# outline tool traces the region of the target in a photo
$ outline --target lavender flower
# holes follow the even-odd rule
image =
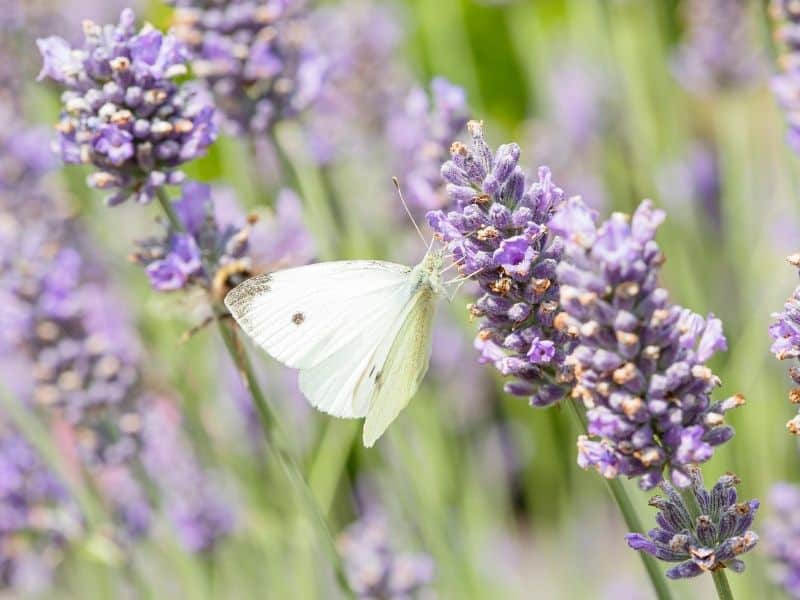
[[[787,141],[790,147],[796,152],[800,152],[800,120],[797,116],[800,112],[800,45],[797,38],[797,28],[800,23],[800,9],[795,3],[781,0],[774,0],[770,5],[770,11],[775,23],[774,35],[781,50],[778,63],[782,73],[773,76],[771,86],[778,103],[785,112],[788,124]]]
[[[538,180],[529,183],[518,164],[519,148],[516,144],[504,144],[494,154],[484,139],[482,123],[472,121],[467,125],[473,139],[471,149],[456,142],[451,148],[451,160],[444,163],[441,170],[452,209],[448,212],[440,210],[428,212],[428,221],[438,237],[444,241],[453,252],[462,274],[473,275],[480,288],[480,298],[469,308],[472,315],[483,319],[476,343],[482,362],[492,362],[501,374],[514,378],[504,387],[508,393],[528,397],[534,406],[547,406],[561,399],[568,388],[569,372],[564,365],[571,337],[554,327],[554,319],[558,309],[558,286],[554,277],[563,246],[562,240],[552,235],[546,224],[564,200],[563,191],[552,183],[548,168],[540,167]]]
[[[685,0],[684,13],[687,29],[686,37],[676,52],[673,61],[675,75],[681,84],[691,92],[704,93],[744,86],[753,83],[763,72],[763,57],[755,44],[754,35],[747,12],[747,4],[742,0]]]
[[[339,551],[343,558],[345,569],[351,588],[359,598],[372,599],[408,599],[417,597],[434,580],[435,568],[432,558],[423,554],[399,554],[391,547],[389,530],[385,519],[378,515],[369,514],[347,528],[340,536],[337,542]]]
[[[233,514],[216,485],[193,457],[181,435],[180,426],[180,415],[170,402],[150,397],[143,424],[145,443],[142,459],[148,474],[159,486],[180,541],[189,552],[207,552],[213,549],[220,539],[230,532],[234,523]]]
[[[89,463],[116,464],[126,461],[137,448],[136,403],[138,344],[130,332],[129,324],[120,315],[117,299],[103,288],[93,266],[87,263],[77,247],[66,242],[70,224],[65,221],[43,219],[33,222],[20,221],[18,214],[0,204],[0,214],[13,234],[4,239],[0,262],[0,277],[5,301],[16,308],[7,316],[13,333],[0,348],[10,355],[17,353],[28,358],[33,371],[17,376],[30,376],[32,380],[30,403],[75,427],[81,433],[77,437],[82,458]],[[117,424],[109,428],[108,418]],[[59,214],[54,210],[49,217]]]
[[[789,596],[796,599],[800,598],[800,535],[800,489],[797,485],[786,482],[777,482],[770,490],[768,502],[773,514],[772,519],[765,524],[764,539],[767,553],[774,562],[776,567],[773,572],[774,578],[784,589]]]
[[[390,116],[386,126],[387,135],[400,161],[396,168],[406,191],[406,197],[410,204],[423,210],[430,210],[443,207],[448,201],[441,182],[440,165],[448,158],[448,148],[467,122],[468,110],[465,91],[441,77],[432,79],[430,100],[423,88],[416,87],[408,94],[404,106]]]
[[[67,89],[62,95],[63,109],[58,127],[60,134],[56,148],[63,161],[70,164],[91,164],[97,168],[86,180],[91,187],[117,190],[106,200],[112,205],[131,199],[141,202],[149,202],[163,186],[182,182],[183,176],[179,166],[202,155],[214,139],[213,108],[207,99],[190,85],[175,83],[174,79],[186,73],[187,50],[174,36],[163,34],[148,24],[136,33],[134,13],[128,8],[121,13],[119,25],[102,27],[90,22],[84,25],[85,41],[81,48],[73,49],[63,38],[51,37],[37,41],[45,62],[39,79],[50,78]]]
[[[298,199],[291,191],[283,190],[279,195],[275,217],[270,221],[260,221],[255,215],[245,217],[229,194],[222,190],[215,191],[212,198],[212,189],[207,185],[189,181],[183,186],[181,198],[173,204],[183,228],[180,232],[165,223],[164,235],[141,241],[132,260],[144,266],[153,289],[163,292],[180,290],[195,286],[208,290],[214,298],[221,301],[228,291],[246,279],[265,270],[308,261],[314,254],[313,242],[302,222]]]
[[[319,94],[326,74],[327,60],[316,50],[314,37],[307,21],[306,11],[303,0],[268,0],[257,2],[242,0],[170,0],[175,6],[175,34],[187,44],[191,52],[193,73],[207,83],[229,127],[234,133],[249,132],[255,134],[267,132],[279,120],[295,117],[313,103]]]
[[[625,536],[628,544],[632,549],[646,552],[663,561],[681,563],[666,571],[667,578],[675,579],[694,577],[703,573],[728,568],[740,574],[745,568],[744,562],[737,557],[751,550],[759,540],[758,535],[749,529],[759,506],[759,500],[737,503],[736,486],[740,481],[732,474],[723,475],[710,491],[705,488],[700,470],[696,467],[688,469],[692,487],[681,494],[666,481],[660,484],[667,497],[655,496],[649,503],[660,511],[656,516],[657,528],[651,530],[647,536],[640,533],[631,533]]]
[[[772,315],[775,320],[769,327],[769,334],[774,340],[771,350],[778,360],[795,359],[800,358],[800,285],[798,285],[791,296],[787,299],[781,312]],[[789,368],[789,374],[792,380],[798,387],[793,388],[789,394],[789,400],[794,404],[800,404],[800,368],[795,366]],[[786,425],[789,432],[795,435],[800,435],[800,413],[792,419]],[[800,253],[787,257],[787,261],[793,266],[800,268]]]
[[[705,364],[716,352],[727,348],[720,321],[711,314],[706,319],[670,302],[666,290],[658,287],[657,276],[664,259],[653,237],[665,214],[653,208],[649,201],[642,202],[631,219],[617,212],[598,229],[594,224],[594,216],[580,200],[574,197],[549,221],[551,230],[569,240],[561,263],[557,267],[562,312],[555,318],[555,326],[579,341],[567,361],[576,374],[572,396],[582,400],[587,410],[589,437],[579,437],[579,464],[585,468],[593,467],[609,479],[617,476],[640,477],[640,486],[646,490],[658,484],[666,468],[677,487],[690,485],[687,466],[709,460],[715,447],[733,437],[733,429],[724,424],[723,414],[744,402],[740,395],[712,404],[709,393],[721,383]]]
[[[83,528],[80,516],[62,484],[45,465],[35,450],[27,443],[25,439],[6,422],[1,422],[0,430],[0,587],[10,587],[20,593],[35,591],[31,587],[41,588],[52,576],[53,572],[63,558],[64,551],[67,545],[82,534]],[[36,563],[39,581],[31,581],[26,572]]]

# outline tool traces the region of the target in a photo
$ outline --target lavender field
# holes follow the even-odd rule
[[[778,0],[0,0],[0,598],[134,599],[592,599],[800,599],[800,335],[800,1]]]

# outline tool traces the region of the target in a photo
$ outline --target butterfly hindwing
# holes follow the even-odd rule
[[[431,350],[431,337],[435,303],[430,289],[422,289],[416,293],[401,325],[392,339],[387,353],[378,370],[370,375],[374,382],[371,388],[371,396],[363,432],[363,442],[366,447],[371,447],[408,403],[417,390],[428,368]]]

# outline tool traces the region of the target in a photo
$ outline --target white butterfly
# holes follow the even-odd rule
[[[249,279],[227,294],[225,304],[242,329],[271,356],[288,366],[299,369],[299,385],[302,392],[317,409],[338,417],[349,418],[366,417],[363,433],[363,444],[371,448],[415,393],[427,370],[431,351],[431,329],[437,298],[446,294],[441,278],[443,258],[442,251],[429,249],[422,261],[413,268],[385,261],[361,260],[326,262],[278,271]]]

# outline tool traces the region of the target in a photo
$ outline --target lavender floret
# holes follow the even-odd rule
[[[162,235],[140,241],[132,259],[144,267],[152,287],[158,292],[171,292],[197,286],[210,292],[220,302],[232,288],[252,276],[267,270],[310,261],[315,252],[313,240],[303,224],[299,200],[292,191],[284,190],[279,193],[275,214],[271,220],[263,220],[255,215],[246,216],[240,209],[231,194],[223,189],[212,190],[210,186],[191,181],[183,185],[181,197],[173,203],[175,212],[183,228],[180,232],[164,221],[164,231]]]
[[[51,37],[37,41],[45,63],[38,78],[50,78],[67,90],[62,95],[63,108],[58,126],[59,135],[55,150],[67,164],[90,164],[97,168],[86,179],[90,187],[115,191],[106,199],[111,206],[129,199],[148,203],[163,186],[181,183],[184,174],[177,167],[202,155],[215,138],[214,111],[210,102],[197,88],[189,84],[176,83],[176,78],[187,73],[188,51],[174,35],[165,35],[148,24],[136,32],[134,12],[127,9],[122,12],[118,25],[100,26],[88,21],[84,25],[85,40],[80,48],[72,48],[63,38]]]
[[[752,549],[760,538],[750,529],[759,505],[758,499],[737,503],[737,491],[738,479],[732,474],[723,475],[710,491],[705,488],[699,468],[693,467],[689,469],[691,487],[681,493],[664,480],[660,486],[667,497],[655,496],[650,501],[650,505],[659,509],[656,519],[658,527],[649,531],[647,536],[640,533],[626,534],[627,543],[632,549],[645,552],[662,561],[680,563],[666,571],[667,577],[673,579],[689,578],[726,568],[738,573],[744,572],[745,563],[738,557]]]
[[[551,219],[549,228],[569,241],[557,270],[562,311],[555,319],[555,327],[578,341],[566,362],[574,371],[575,385],[571,393],[586,406],[589,436],[579,437],[579,464],[585,468],[594,467],[606,477],[638,477],[640,486],[646,490],[658,484],[666,470],[677,487],[690,485],[687,466],[709,460],[715,447],[733,437],[733,429],[724,424],[723,413],[744,403],[739,395],[712,404],[710,394],[721,382],[705,364],[718,351],[727,349],[721,322],[710,313],[706,319],[669,301],[667,291],[658,286],[658,273],[664,259],[653,236],[666,215],[645,200],[631,218],[618,212],[598,228],[594,222],[594,214],[577,198],[573,198]]]
[[[800,286],[799,284],[784,304],[783,310],[771,316],[776,320],[769,326],[769,334],[774,340],[771,349],[777,360],[800,359]],[[800,368],[794,366],[789,368],[789,374],[795,386],[789,393],[789,399],[792,404],[800,404]],[[800,436],[800,412],[788,422],[786,426],[790,433]],[[800,268],[800,252],[787,257],[787,261],[796,268]]]
[[[508,393],[529,398],[533,406],[548,406],[560,400],[569,388],[570,374],[564,363],[571,344],[570,336],[553,325],[558,308],[559,287],[556,281],[556,267],[561,258],[563,243],[546,225],[563,202],[565,193],[552,182],[549,170],[545,167],[539,168],[538,179],[529,182],[518,163],[520,151],[517,143],[504,144],[494,153],[485,141],[481,122],[472,121],[467,125],[473,139],[471,149],[456,141],[451,148],[451,159],[442,165],[441,174],[447,183],[446,189],[451,209],[430,211],[426,217],[437,237],[444,241],[452,252],[462,274],[472,276],[480,287],[480,296],[469,308],[471,315],[482,319],[475,344],[480,353],[481,362],[492,363],[501,374],[513,379],[504,387]]]

